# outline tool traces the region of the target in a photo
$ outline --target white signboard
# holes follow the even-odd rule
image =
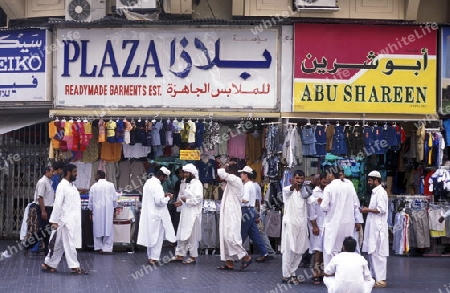
[[[170,30],[132,29],[81,29],[69,39],[64,38],[71,31],[64,29],[57,30],[57,44],[62,44],[58,47],[57,56],[55,107],[61,107],[114,105],[120,107],[145,107],[220,108],[274,109],[277,105],[277,49],[278,31],[269,29],[254,35],[251,29],[174,29]]]
[[[49,35],[47,31],[43,29],[32,29],[28,30],[18,30],[4,31],[0,32],[0,102],[23,101],[42,101],[47,100],[49,85],[48,83],[50,74],[48,70],[51,64],[51,55],[47,55],[47,46],[49,42]]]

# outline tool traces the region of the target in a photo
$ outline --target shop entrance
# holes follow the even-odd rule
[[[48,153],[49,142],[48,137],[48,123],[40,123],[16,130],[0,135],[0,238],[7,239],[18,238],[22,222],[24,210],[28,204],[33,200],[36,182],[43,176],[43,168],[49,164]]]

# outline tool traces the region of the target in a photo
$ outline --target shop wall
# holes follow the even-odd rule
[[[417,22],[426,22],[428,21],[440,23],[444,23],[448,22],[450,18],[449,9],[449,1],[433,0],[427,0],[425,1],[421,0],[419,6],[417,18]]]
[[[233,0],[233,16],[272,16],[294,17],[333,18],[358,19],[395,19],[400,20],[405,18],[405,11],[408,1],[404,0],[366,1],[367,0],[341,0],[337,1],[340,10],[334,12],[326,11],[306,11],[298,12],[293,9],[293,0],[242,0]]]
[[[292,99],[289,97],[292,97],[292,83],[293,61],[293,26],[282,26],[281,43],[281,69],[280,74],[281,78],[280,82],[281,100],[281,112],[290,112],[292,109]]]

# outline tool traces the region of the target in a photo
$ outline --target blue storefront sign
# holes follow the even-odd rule
[[[42,101],[47,100],[49,87],[49,78],[50,74],[47,69],[49,68],[49,61],[51,61],[51,53],[47,46],[49,43],[49,35],[47,31],[43,29],[33,29],[31,30],[17,30],[0,32],[0,101]]]

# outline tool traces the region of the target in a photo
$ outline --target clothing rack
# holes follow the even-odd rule
[[[391,198],[400,199],[426,199],[426,200],[430,199],[430,196],[424,195],[393,195],[389,197]]]
[[[261,123],[261,125],[271,125],[280,124],[283,122],[269,122],[265,123]]]

